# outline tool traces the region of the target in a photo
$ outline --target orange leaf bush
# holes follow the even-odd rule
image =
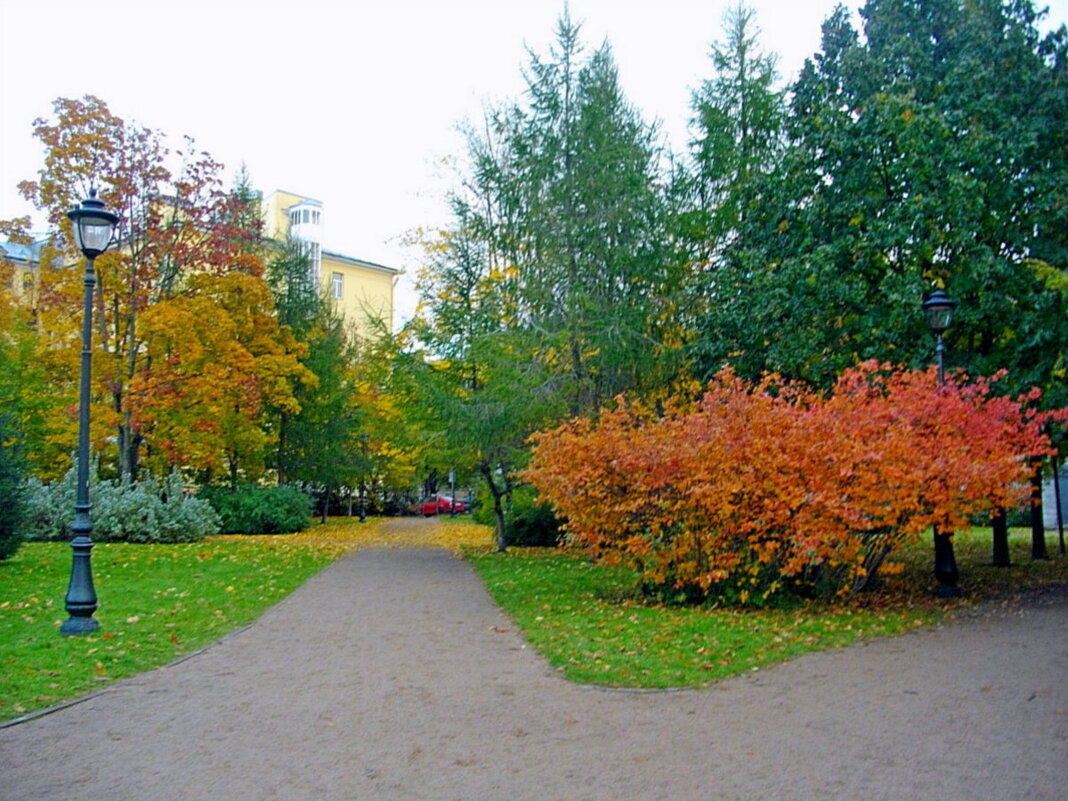
[[[1049,452],[1050,443],[1040,428],[1046,419],[1065,415],[1030,411],[1038,391],[1018,399],[993,395],[990,380],[953,375],[939,388],[935,371],[909,371],[870,361],[844,373],[827,396],[772,375],[752,384],[723,369],[696,402],[675,401],[662,413],[620,399],[595,422],[581,418],[535,436],[531,464],[522,474],[566,520],[571,543],[589,549],[595,557],[632,564],[647,590],[692,601],[714,598],[742,604],[762,603],[783,589],[807,595],[849,596],[865,586],[888,558],[933,525],[946,532],[964,526],[971,516],[996,506],[1009,507],[1027,498],[1028,457]]]

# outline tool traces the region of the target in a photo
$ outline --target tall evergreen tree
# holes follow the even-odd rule
[[[461,467],[479,472],[490,491],[497,511],[499,547],[504,547],[502,498],[510,491],[508,473],[523,463],[528,434],[565,414],[591,412],[619,392],[660,387],[673,376],[677,363],[682,260],[668,248],[656,131],[625,101],[608,44],[584,56],[578,30],[566,14],[558,21],[555,43],[544,57],[531,52],[525,101],[487,113],[483,130],[468,129],[472,170],[454,199],[452,227],[427,245],[427,269],[421,284],[421,316],[411,328],[427,350],[421,395],[436,413],[442,438]]]
[[[510,107],[493,114],[485,134],[471,134],[473,165],[471,209],[481,213],[481,227],[493,252],[491,258],[514,270],[515,324],[538,333],[543,353],[558,365],[571,411],[589,410],[621,391],[656,384],[672,371],[666,343],[676,331],[673,288],[678,285],[679,266],[667,247],[661,194],[658,189],[660,146],[655,132],[624,99],[608,44],[583,59],[578,27],[566,15],[558,21],[555,44],[544,58],[533,53],[526,74],[529,103]]]
[[[724,13],[723,39],[711,46],[712,75],[692,96],[690,166],[675,187],[684,196],[680,237],[695,266],[698,315],[697,333],[691,347],[700,373],[709,375],[730,359],[743,365],[765,346],[747,342],[747,323],[753,313],[753,287],[756,277],[748,253],[750,240],[764,241],[760,229],[768,209],[780,203],[778,181],[786,149],[785,129],[787,108],[784,90],[777,87],[776,57],[760,48],[754,10],[740,3]]]
[[[769,368],[826,383],[856,359],[876,357],[921,364],[931,359],[932,342],[918,311],[924,291],[941,284],[961,301],[957,321],[947,334],[951,362],[982,374],[1009,367],[1013,385],[1053,386],[1068,336],[1063,295],[1050,290],[1043,276],[1056,275],[1065,265],[1049,263],[1063,251],[1064,134],[1064,30],[1041,39],[1035,27],[1038,16],[1030,1],[870,0],[862,10],[863,36],[852,27],[846,10],[839,8],[824,24],[822,49],[805,67],[793,90],[790,124],[791,147],[775,180],[779,199],[743,224],[733,257],[745,267],[739,292],[750,299],[732,318],[732,348],[747,373]]]
[[[722,249],[737,237],[738,228],[763,201],[757,191],[761,186],[760,178],[775,170],[783,152],[786,107],[785,92],[777,87],[776,56],[760,49],[754,10],[739,2],[724,14],[723,40],[710,45],[713,77],[705,81],[692,95],[691,147],[692,169],[690,178],[693,207],[700,217],[704,261],[710,261],[722,255]]]

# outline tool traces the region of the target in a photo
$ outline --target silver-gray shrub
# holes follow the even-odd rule
[[[149,477],[137,482],[125,484],[118,480],[97,480],[93,470],[89,481],[93,541],[120,541],[140,543],[170,543],[198,541],[219,531],[219,517],[208,503],[186,493],[184,479],[177,470],[162,480]],[[76,469],[72,468],[61,481],[48,484],[34,478],[27,480],[24,499],[26,510],[22,524],[22,537],[31,540],[65,540],[70,539],[76,493]]]

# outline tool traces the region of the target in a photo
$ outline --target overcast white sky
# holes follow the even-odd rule
[[[31,135],[33,118],[50,115],[54,98],[96,94],[118,115],[177,138],[187,133],[233,172],[244,161],[259,190],[286,189],[324,202],[324,248],[392,266],[414,268],[400,240],[407,230],[445,222],[443,196],[451,180],[441,161],[464,150],[456,124],[480,116],[483,105],[518,98],[523,90],[521,70],[527,62],[526,46],[545,54],[564,0],[187,0],[169,5],[147,0],[0,0],[0,219],[32,212],[16,191],[17,181],[37,175],[43,152]],[[606,38],[611,42],[627,96],[649,120],[659,119],[677,151],[684,146],[690,90],[711,74],[707,47],[721,36],[723,10],[735,0],[569,0],[572,19],[583,22],[583,42],[592,50]],[[780,56],[780,72],[789,79],[818,47],[820,26],[836,4],[834,0],[752,0],[764,47]],[[1068,0],[1051,0],[1050,23],[1068,22]],[[404,297],[397,310],[405,314],[411,301]]]

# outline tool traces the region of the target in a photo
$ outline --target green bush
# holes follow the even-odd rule
[[[549,505],[536,502],[536,493],[533,488],[524,486],[513,490],[511,503],[505,514],[505,533],[507,545],[522,547],[554,547],[558,544],[561,534],[561,522]]]
[[[482,482],[477,489],[471,512],[473,521],[480,524],[492,526],[496,524],[493,501],[488,488]]]
[[[129,484],[114,480],[96,480],[95,471],[90,471],[90,498],[93,541],[119,541],[137,543],[170,543],[198,541],[219,531],[219,518],[207,503],[186,493],[184,478],[177,470],[161,482],[153,477]],[[24,485],[27,510],[20,529],[27,540],[66,540],[70,538],[76,497],[76,466],[59,482],[45,484],[32,477]]]
[[[221,519],[221,525],[223,533],[254,534],[282,534],[300,531],[308,527],[312,510],[312,499],[299,488],[288,486],[267,487],[255,485],[244,485],[235,490],[222,487],[203,487],[199,495],[210,503]]]
[[[5,416],[0,416],[0,560],[8,559],[16,553],[22,541],[20,530],[20,520],[24,508],[23,495],[22,463],[15,445],[9,443],[9,428]]]

